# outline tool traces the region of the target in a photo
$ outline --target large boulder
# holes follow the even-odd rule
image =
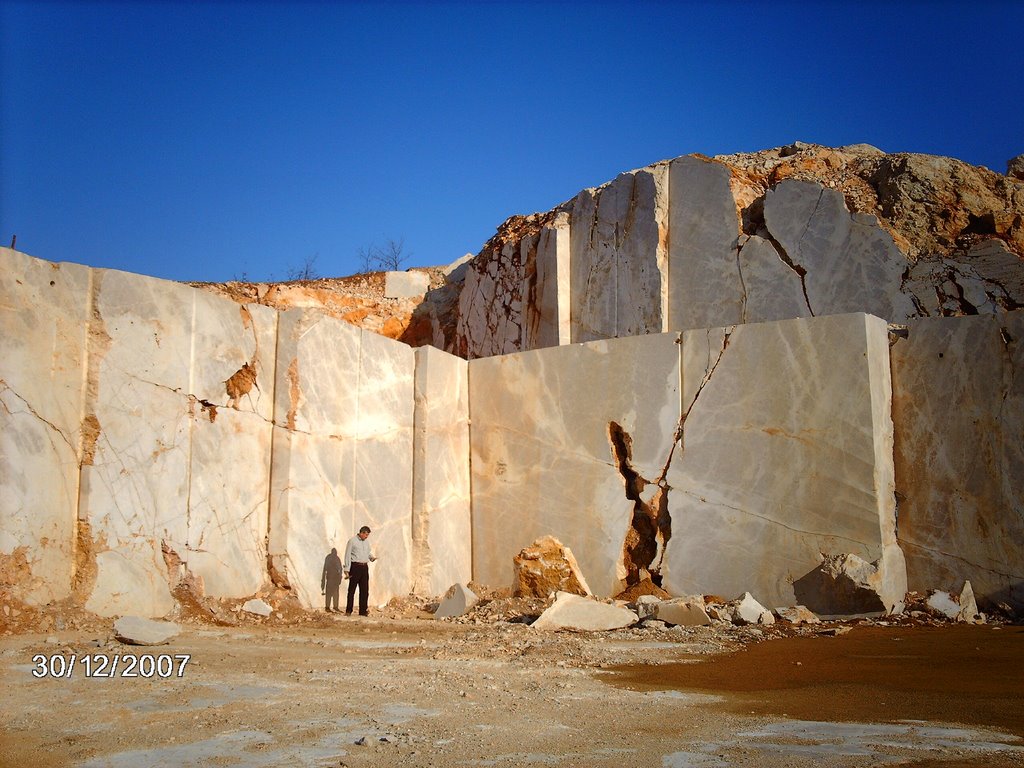
[[[604,631],[618,629],[630,626],[638,621],[638,615],[627,608],[600,602],[594,599],[564,592],[559,592],[553,605],[546,609],[531,626],[538,629],[569,629],[589,631]]]
[[[845,615],[881,613],[889,612],[882,596],[884,587],[882,574],[878,563],[869,563],[853,553],[852,554],[825,555],[818,567],[794,582],[794,592],[799,603],[805,606],[818,615]]]
[[[545,598],[556,592],[563,592],[584,596],[592,594],[571,550],[552,536],[543,536],[519,552],[514,558],[514,572],[513,595],[517,597],[538,597]]]
[[[750,593],[746,592],[730,604],[732,620],[734,624],[758,624],[767,625],[774,624],[775,620],[771,611],[757,601]]]

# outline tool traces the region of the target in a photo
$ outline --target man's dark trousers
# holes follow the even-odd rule
[[[349,582],[347,591],[346,614],[351,614],[353,609],[354,595],[356,588],[359,587],[359,615],[368,616],[368,588],[369,578],[368,563],[351,562],[349,573]]]

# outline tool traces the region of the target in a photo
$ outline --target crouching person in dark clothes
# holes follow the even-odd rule
[[[353,608],[353,599],[357,586],[359,590],[359,615],[368,616],[368,598],[369,576],[368,564],[376,559],[367,540],[371,532],[369,526],[364,526],[359,529],[358,534],[350,539],[345,547],[344,566],[344,572],[349,581],[347,592],[346,615],[351,615]]]

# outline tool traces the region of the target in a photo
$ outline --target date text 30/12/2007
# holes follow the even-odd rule
[[[88,678],[168,678],[184,676],[185,669],[191,658],[191,654],[120,654],[50,655],[38,654],[32,657],[32,676],[40,679],[49,677],[56,678],[70,678],[78,672]]]

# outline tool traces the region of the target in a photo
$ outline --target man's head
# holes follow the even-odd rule
[[[360,539],[364,540],[371,534],[371,529],[367,526],[362,526],[359,530],[358,535]]]
[[[337,550],[336,548],[332,548],[331,550],[331,554],[333,555],[337,555]]]

